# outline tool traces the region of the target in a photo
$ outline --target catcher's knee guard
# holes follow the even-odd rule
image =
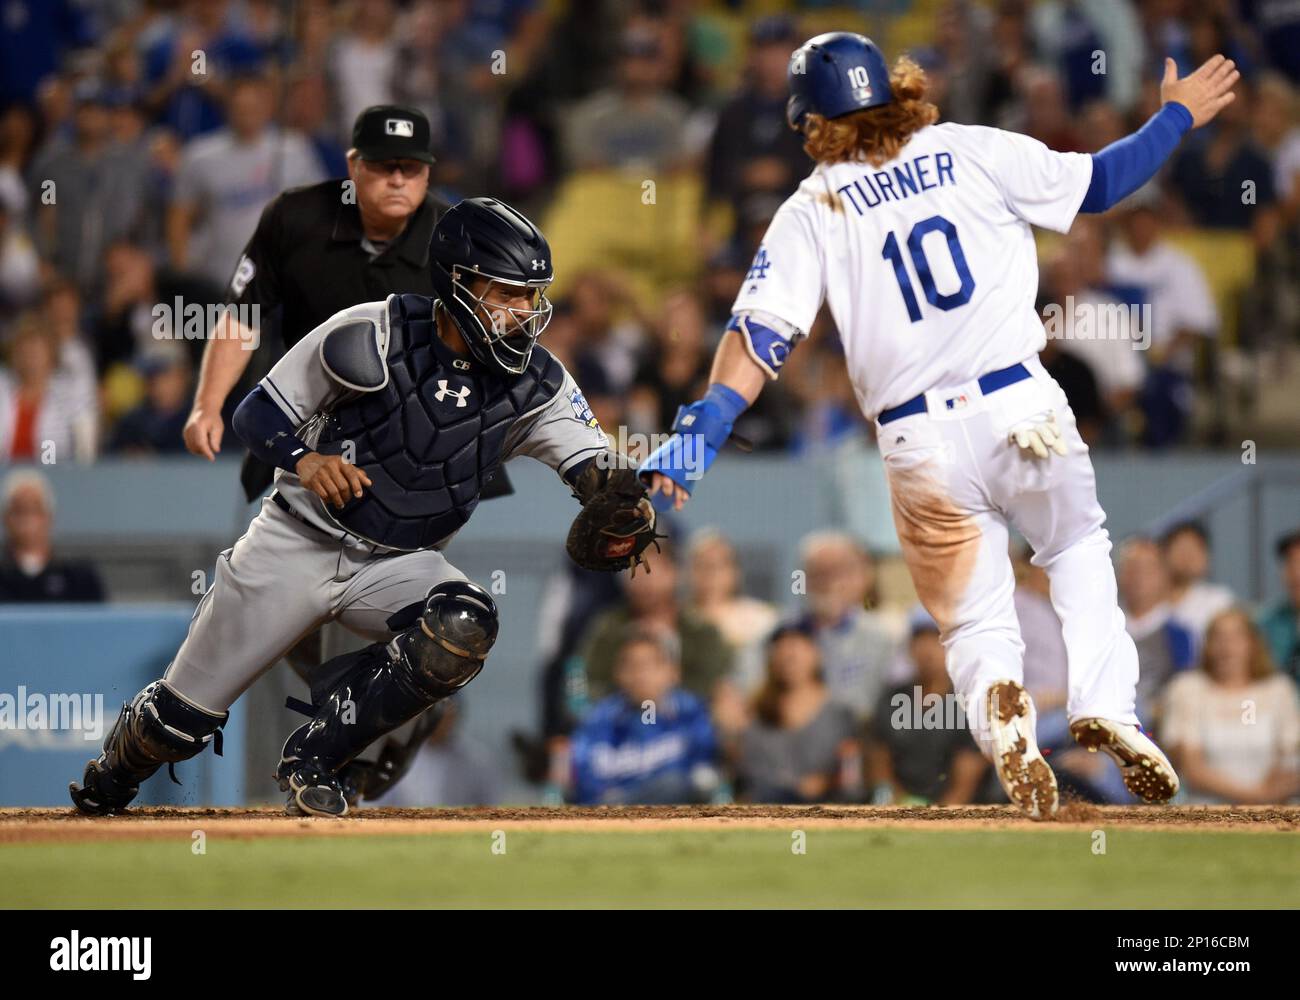
[[[83,812],[104,815],[123,809],[136,797],[141,783],[155,773],[165,764],[169,766],[196,756],[212,741],[216,753],[221,754],[220,731],[228,718],[228,713],[214,714],[185,701],[161,680],[144,687],[122,711],[106,738],[100,756],[88,762],[81,786],[71,782],[69,789],[74,804]]]
[[[424,712],[429,706],[461,689],[479,673],[498,633],[497,608],[488,593],[473,583],[454,581],[434,586],[424,602],[392,617],[389,626],[403,629],[391,642],[375,644],[341,662],[345,670],[327,693],[316,701],[314,718],[288,737],[277,773],[282,789],[289,792],[291,810],[341,816],[346,810],[347,791],[339,780],[339,771],[376,740]],[[326,664],[321,674],[337,673]]]

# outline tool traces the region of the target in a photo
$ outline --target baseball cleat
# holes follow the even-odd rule
[[[69,793],[73,803],[79,811],[87,815],[106,816],[121,812],[131,803],[138,793],[138,785],[119,782],[101,758],[88,761],[81,785],[75,781],[69,782]]]
[[[993,683],[986,696],[986,709],[992,744],[992,759],[996,773],[1009,799],[1036,821],[1055,817],[1059,799],[1056,777],[1037,747],[1035,732],[1036,717],[1031,699],[1022,685],[1016,681],[1006,680]]]
[[[285,811],[290,815],[341,817],[348,812],[348,801],[341,783],[334,774],[310,761],[283,763],[277,775],[281,790],[289,793]]]
[[[1166,802],[1178,793],[1180,783],[1173,766],[1161,750],[1136,726],[1099,718],[1082,718],[1071,723],[1070,732],[1078,743],[1091,752],[1102,750],[1119,765],[1124,784],[1131,793],[1148,803]]]

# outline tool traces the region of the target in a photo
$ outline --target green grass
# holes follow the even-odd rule
[[[808,829],[806,855],[794,855],[789,829],[677,830],[650,832],[507,832],[506,854],[493,854],[491,832],[242,839],[208,838],[206,855],[194,856],[188,839],[0,846],[0,907],[500,907],[504,906],[739,907],[1294,907],[1300,904],[1300,840],[1287,833],[1189,833],[1111,829],[1104,855],[1094,855],[1091,831]]]

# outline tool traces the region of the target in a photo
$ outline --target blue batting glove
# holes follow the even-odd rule
[[[720,383],[712,383],[704,398],[679,409],[672,427],[672,436],[643,461],[637,471],[639,479],[650,486],[653,473],[657,472],[670,479],[689,495],[696,481],[701,478],[716,458],[718,452],[730,436],[735,419],[749,406],[740,394]],[[652,501],[657,510],[664,510],[672,505],[672,499],[657,492]]]

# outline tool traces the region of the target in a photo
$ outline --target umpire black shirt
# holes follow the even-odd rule
[[[308,333],[339,311],[361,303],[382,300],[392,293],[434,294],[429,267],[429,247],[434,224],[448,205],[430,192],[397,238],[380,249],[365,241],[360,212],[354,196],[345,202],[345,180],[335,179],[283,192],[268,204],[236,267],[227,294],[227,303],[259,307],[261,331],[278,328],[284,351],[289,349]],[[269,487],[275,470],[248,455],[240,477],[250,503]],[[268,358],[258,369],[268,371],[275,359]],[[261,351],[272,349],[264,342]]]
[[[373,258],[364,243],[359,207],[344,202],[344,181],[336,179],[283,192],[268,204],[236,268],[228,293],[228,303],[259,306],[263,322],[279,309],[279,326],[285,350],[334,314],[359,303],[382,300],[392,293],[433,294],[428,255],[433,226],[447,205],[430,193],[409,220],[401,234]]]

